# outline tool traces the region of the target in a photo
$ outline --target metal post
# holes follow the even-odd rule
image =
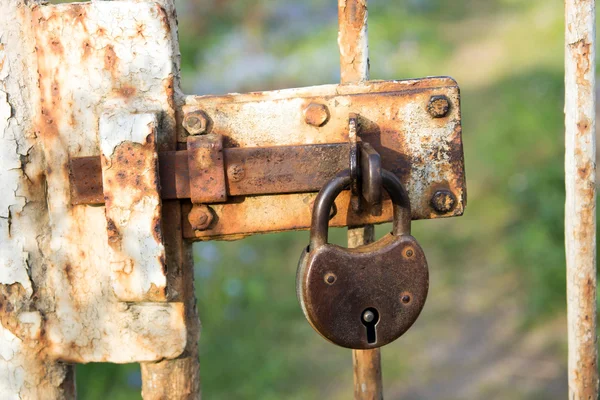
[[[367,28],[367,0],[338,0],[338,8],[339,28],[338,43],[340,51],[341,83],[359,83],[369,79],[368,41]],[[354,388],[354,399],[359,400],[383,399],[380,349],[371,350],[353,350]],[[348,228],[348,247],[354,247],[373,242],[374,238],[374,228],[372,224],[364,227],[354,228]]]
[[[597,341],[596,330],[596,248],[595,129],[595,0],[565,0],[566,23],[565,44],[565,177],[566,184],[565,235],[567,282],[569,399],[598,399]]]

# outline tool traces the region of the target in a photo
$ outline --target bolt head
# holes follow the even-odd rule
[[[439,190],[433,195],[430,203],[432,207],[437,213],[442,214],[448,213],[454,209],[456,205],[457,200],[453,193],[448,190]]]
[[[329,118],[329,113],[328,109],[325,105],[317,103],[310,103],[303,111],[306,123],[313,126],[319,127],[323,126],[328,122]]]
[[[214,218],[213,212],[208,206],[204,205],[194,205],[188,216],[188,220],[190,223],[194,231],[203,231],[207,229],[211,224]]]
[[[442,95],[437,95],[431,97],[429,102],[427,106],[427,110],[430,115],[434,118],[441,118],[445,117],[448,113],[450,109],[450,102],[446,96]]]
[[[210,122],[208,117],[202,110],[198,110],[186,114],[184,118],[183,125],[187,132],[191,135],[203,134],[208,131],[209,123]]]

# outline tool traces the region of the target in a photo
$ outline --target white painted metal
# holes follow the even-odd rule
[[[566,192],[565,217],[565,235],[567,270],[567,299],[569,355],[568,360],[569,382],[569,398],[575,400],[598,399],[597,329],[596,318],[596,274],[596,153],[595,130],[596,125],[595,94],[595,0],[566,0],[565,75],[566,96],[565,101],[565,170]]]

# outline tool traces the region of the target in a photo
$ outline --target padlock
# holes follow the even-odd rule
[[[344,170],[322,188],[314,203],[309,247],[305,249],[300,259],[296,281],[297,296],[307,319],[314,329],[329,341],[343,347],[355,349],[368,349],[380,347],[397,339],[411,327],[419,315],[425,303],[429,285],[429,275],[427,263],[423,250],[414,237],[410,236],[411,215],[409,198],[400,181],[394,174],[382,169],[382,182],[394,205],[393,231],[376,242],[355,248],[345,248],[328,243],[328,218],[330,209],[339,193],[350,186],[351,179],[349,170]]]

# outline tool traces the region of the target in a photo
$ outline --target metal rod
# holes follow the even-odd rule
[[[597,341],[596,330],[596,226],[595,151],[595,0],[565,0],[566,23],[565,42],[565,168],[566,193],[565,216],[565,242],[567,275],[568,355],[569,400],[598,399]]]
[[[338,0],[338,18],[339,26],[338,43],[340,51],[341,83],[355,83],[369,80],[368,38],[367,31],[367,0]],[[381,357],[379,348],[370,350],[353,350],[354,390],[354,400],[364,400],[383,399],[381,364]],[[373,224],[357,228],[348,228],[348,247],[357,247],[374,241],[374,229]]]

